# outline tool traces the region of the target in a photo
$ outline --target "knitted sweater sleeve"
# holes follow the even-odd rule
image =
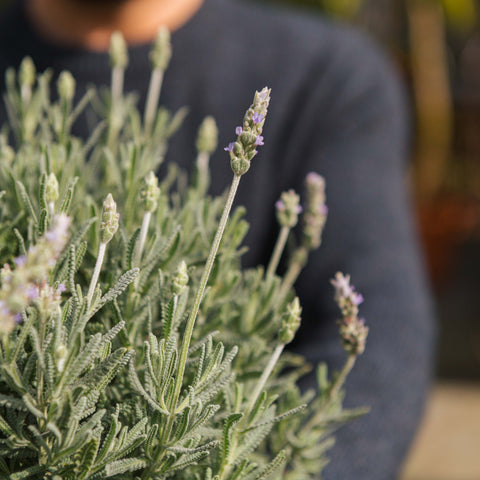
[[[396,478],[419,420],[431,373],[432,351],[434,332],[430,300],[414,231],[406,178],[406,165],[408,128],[406,102],[401,88],[390,66],[369,42],[353,34],[348,34],[338,41],[334,57],[323,66],[317,78],[311,76],[308,97],[297,120],[302,127],[292,141],[304,146],[296,163],[298,173],[297,182],[310,170],[317,171],[326,177],[329,213],[322,247],[312,258],[296,285],[304,307],[304,321],[295,346],[315,364],[324,361],[338,369],[345,357],[339,342],[335,321],[339,314],[332,299],[333,293],[328,281],[338,270],[351,275],[353,285],[366,298],[359,311],[370,328],[366,351],[359,359],[346,384],[346,406],[369,406],[370,414],[340,429],[325,475],[326,480],[383,480]]]

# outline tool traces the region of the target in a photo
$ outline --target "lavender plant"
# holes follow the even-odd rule
[[[128,63],[127,49],[119,33],[111,39],[112,86],[108,93],[89,92],[74,106],[75,79],[65,71],[57,81],[58,100],[50,100],[50,72],[37,75],[32,62],[26,58],[17,74],[8,70],[6,100],[14,142],[5,132],[0,138],[0,292],[0,479],[136,479],[249,480],[270,478],[315,479],[324,467],[333,432],[341,423],[363,412],[342,410],[343,382],[365,345],[367,329],[357,315],[361,297],[341,273],[335,278],[335,298],[341,308],[340,335],[348,357],[343,371],[329,378],[325,364],[318,368],[318,393],[300,391],[295,382],[310,369],[304,358],[284,351],[301,323],[301,305],[292,287],[311,251],[318,247],[327,213],[323,178],[313,173],[306,179],[307,195],[302,218],[303,234],[284,277],[275,274],[288,237],[302,214],[299,196],[291,191],[282,194],[276,208],[281,231],[268,268],[240,269],[241,244],[247,228],[242,207],[231,212],[237,187],[263,142],[262,131],[271,97],[269,88],[256,93],[233,142],[226,147],[234,175],[226,196],[209,197],[209,157],[216,148],[218,127],[209,116],[198,129],[196,175],[186,188],[178,180],[178,168],[173,167],[162,180],[155,174],[165,155],[169,139],[179,127],[185,111],[173,114],[158,106],[161,84],[170,56],[169,32],[161,30],[151,53],[152,77],[143,120],[131,96],[123,93],[123,75]],[[85,142],[70,133],[75,119],[93,102],[103,117]]]

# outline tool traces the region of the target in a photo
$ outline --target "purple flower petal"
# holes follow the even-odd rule
[[[14,258],[14,262],[17,267],[20,267],[26,264],[27,259],[26,255],[24,255]]]
[[[239,136],[243,133],[243,128],[241,126],[237,126],[235,130],[236,135]]]
[[[57,288],[56,293],[59,294],[60,294],[66,291],[67,289],[65,285],[66,284],[60,283]]]
[[[263,116],[263,115],[257,112],[255,112],[252,117],[252,120],[255,125],[261,123],[264,117]]]
[[[224,150],[229,152],[233,152],[234,146],[234,144],[236,143],[233,142],[229,143],[227,147],[224,147]]]
[[[30,286],[26,291],[26,296],[31,300],[37,299],[39,295],[38,287],[32,286]]]
[[[362,295],[358,293],[353,292],[352,295],[352,303],[357,306],[363,303],[364,299]]]
[[[264,145],[264,137],[260,135],[258,135],[255,141],[255,145],[258,146]]]

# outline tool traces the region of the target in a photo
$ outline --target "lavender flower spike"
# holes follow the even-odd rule
[[[256,147],[264,144],[262,133],[270,99],[270,90],[266,87],[261,91],[255,93],[253,104],[250,107],[245,114],[242,125],[236,128],[235,132],[237,136],[237,140],[229,144],[224,150],[230,153],[230,158],[232,170],[236,175],[240,176],[246,173],[250,167],[251,161],[257,153]]]

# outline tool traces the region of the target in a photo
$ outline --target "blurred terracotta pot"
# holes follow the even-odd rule
[[[441,288],[447,281],[451,274],[457,260],[461,245],[471,236],[480,234],[480,199],[458,196],[442,196],[433,200],[418,202],[417,207],[419,229],[431,278],[435,288]]]

